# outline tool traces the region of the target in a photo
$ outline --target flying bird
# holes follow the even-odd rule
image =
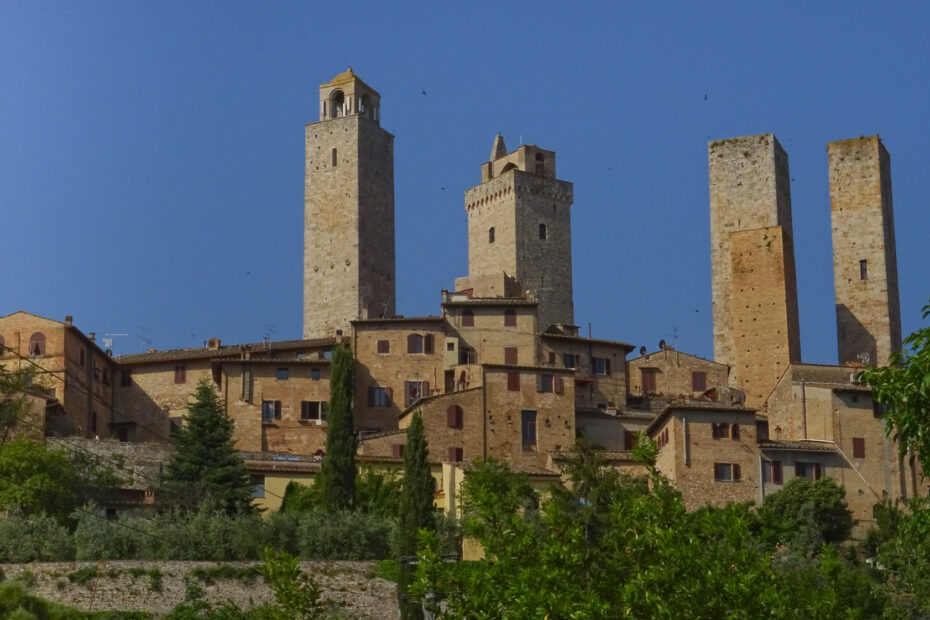
[[[422,92],[423,96],[426,96],[427,94],[425,90],[420,91]]]

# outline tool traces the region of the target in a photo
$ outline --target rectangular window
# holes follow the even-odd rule
[[[338,162],[337,153],[337,148],[333,147],[331,155],[332,157],[332,167],[336,167]]]
[[[521,413],[521,425],[522,445],[523,451],[535,451],[537,443],[536,427],[537,415],[537,411],[523,410]]]
[[[405,406],[409,406],[421,399],[429,396],[430,394],[428,381],[407,381],[405,384]]]
[[[243,401],[251,403],[253,396],[253,377],[251,367],[243,367],[241,394],[241,398]]]
[[[657,393],[657,381],[658,369],[653,369],[641,368],[641,375],[642,391],[644,395],[653,395]]]
[[[515,311],[511,309],[507,309],[504,314],[504,327],[517,327],[517,316]]]
[[[327,403],[318,401],[301,401],[301,420],[322,422],[326,420],[326,407]]]
[[[782,465],[780,461],[765,461],[763,464],[763,481],[768,483],[777,484],[782,484],[783,480]]]
[[[447,457],[450,462],[461,462],[464,460],[463,447],[447,447]]]
[[[731,437],[731,427],[726,423],[711,423],[712,437],[714,439],[726,439]],[[738,426],[734,425],[734,430],[737,430]]]
[[[859,261],[860,276],[860,280],[867,280],[868,275],[867,260],[863,260],[865,259]]]
[[[86,361],[86,353],[84,349],[79,349],[79,363],[81,367],[85,367]]]
[[[186,383],[186,366],[175,366],[174,379],[174,384],[182,384]]]
[[[538,393],[549,393],[553,392],[554,383],[553,379],[553,375],[542,374],[538,376],[537,389]]]
[[[266,494],[265,487],[265,476],[254,474],[250,476],[250,480],[252,487],[252,498],[257,499],[264,498]]]
[[[390,351],[390,344],[389,340],[377,340],[377,354],[388,354]]]
[[[692,392],[704,392],[706,389],[706,373],[702,371],[693,371],[691,377],[692,386],[691,387]]]
[[[740,481],[740,465],[735,463],[714,463],[714,477],[715,481],[728,482]]]
[[[434,336],[431,334],[427,334],[424,338],[424,354],[434,354]]]
[[[553,352],[549,352],[548,355],[548,363],[551,364],[555,364],[556,360],[556,354]]]
[[[446,350],[450,352],[454,352],[455,350],[455,342],[453,341],[449,341],[446,346],[448,346]]]
[[[383,387],[370,387],[368,395],[369,396],[368,401],[369,406],[374,407],[387,407],[391,406],[391,389]]]
[[[452,405],[447,410],[447,426],[450,428],[454,428],[461,429],[463,426],[463,410],[458,405]]]
[[[392,447],[392,457],[397,458],[403,458],[405,445],[403,444],[392,444],[391,449]]]
[[[474,316],[473,311],[469,309],[465,309],[462,313],[461,318],[461,327],[474,327]]]
[[[276,372],[276,379],[282,381],[287,380],[289,376],[289,372],[288,368],[278,368]]]
[[[575,355],[571,354],[563,354],[563,362],[565,368],[576,368],[576,360]]]
[[[507,372],[507,381],[508,391],[520,391],[520,377],[519,373],[515,372]]]
[[[316,381],[320,380],[320,369],[316,368],[312,368],[311,370],[310,377],[311,375],[311,380]]]
[[[281,419],[281,413],[282,409],[280,400],[262,400],[262,422],[269,423],[277,419]]]
[[[128,369],[122,369],[121,374],[121,387],[131,387],[132,383],[132,370],[127,368]]]
[[[852,439],[853,451],[853,458],[865,458],[865,439],[861,437],[855,437]]]
[[[610,375],[610,360],[605,358],[592,357],[592,370],[594,374],[601,375]]]
[[[795,462],[795,476],[805,478],[812,481],[818,480],[821,476],[821,463],[805,462]]]
[[[518,351],[517,347],[504,347],[504,363],[508,365],[518,365]]]

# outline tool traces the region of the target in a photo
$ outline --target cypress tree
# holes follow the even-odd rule
[[[434,514],[433,503],[435,488],[435,482],[430,470],[428,459],[428,444],[424,434],[424,427],[421,413],[418,409],[413,415],[410,425],[407,430],[407,439],[404,455],[404,474],[398,522],[398,550],[400,557],[416,555],[418,533],[421,528],[432,529],[434,525]],[[403,564],[400,568],[397,588],[399,605],[403,619],[420,618],[422,614],[417,603],[406,600],[406,596],[411,580],[411,565]]]
[[[321,504],[329,510],[351,509],[354,505],[356,472],[355,458],[357,445],[352,416],[352,401],[354,360],[352,352],[345,347],[339,346],[334,349],[331,365],[330,389],[331,393],[328,412],[326,449],[320,472],[315,486],[319,485]]]
[[[232,437],[234,425],[232,420],[225,414],[222,402],[212,385],[201,379],[188,405],[188,412],[183,425],[173,436],[175,451],[168,463],[164,477],[164,485],[170,493],[166,500],[172,503],[191,508],[202,504],[232,514],[251,510],[252,489],[245,465],[235,449]]]

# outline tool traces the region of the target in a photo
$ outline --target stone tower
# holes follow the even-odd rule
[[[731,366],[729,383],[746,391],[746,406],[754,407],[762,405],[788,364],[800,361],[800,343],[792,228],[788,157],[772,133],[710,142],[709,150],[712,292],[715,361]]]
[[[832,142],[827,145],[829,168],[839,363],[855,362],[876,365],[885,365],[891,353],[900,350],[902,343],[889,154],[878,136]]]
[[[380,127],[380,95],[355,75],[350,69],[320,86],[320,121],[306,125],[303,338],[331,337],[337,329],[347,330],[352,319],[395,315],[395,277],[393,136]]]
[[[490,161],[482,165],[482,182],[464,193],[468,224],[469,276],[456,281],[457,290],[471,289],[475,297],[512,297],[527,294],[538,299],[538,324],[541,331],[552,325],[574,325],[573,309],[570,207],[573,201],[572,183],[556,179],[555,153],[532,145],[525,145],[508,154],[502,136],[495,137]]]

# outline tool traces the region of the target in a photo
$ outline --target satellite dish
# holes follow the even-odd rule
[[[666,343],[664,339],[661,339],[659,342],[659,346],[660,350],[664,350],[666,347]]]
[[[645,346],[641,346],[640,349],[640,354],[641,356],[645,356],[647,350]]]

